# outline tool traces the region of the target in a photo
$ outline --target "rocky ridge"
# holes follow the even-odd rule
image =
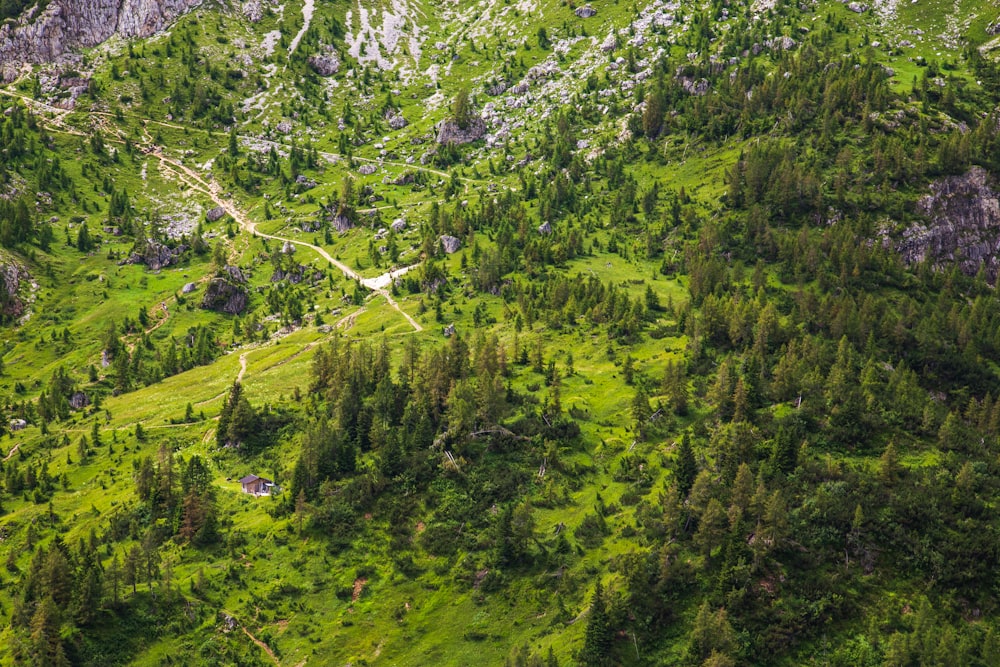
[[[24,13],[17,21],[0,25],[0,79],[6,82],[15,79],[23,65],[59,61],[77,49],[97,46],[116,34],[124,38],[141,38],[148,37],[163,29],[178,17],[199,4],[202,0],[53,0],[40,14],[33,8]]]

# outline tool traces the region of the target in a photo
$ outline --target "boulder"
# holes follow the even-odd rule
[[[331,47],[327,47],[323,52],[309,57],[307,62],[314,71],[321,76],[326,77],[332,76],[339,71],[340,61],[336,51]]]
[[[300,265],[296,265],[288,269],[282,268],[277,268],[271,276],[270,281],[275,283],[285,280],[293,284],[297,284],[301,282],[305,275],[306,266]]]
[[[459,126],[457,122],[451,119],[440,122],[437,127],[437,135],[436,140],[438,144],[457,145],[471,143],[481,139],[486,135],[486,123],[480,116],[473,116],[464,128]]]
[[[206,220],[211,223],[216,222],[225,216],[226,212],[224,208],[219,206],[209,209],[206,213]]]
[[[538,228],[538,232],[544,235],[548,235],[552,233],[552,227],[549,221],[544,221]]]
[[[182,294],[188,294],[194,292],[196,289],[196,283],[190,282],[184,285],[181,290]]]
[[[137,243],[129,257],[122,261],[121,265],[136,264],[141,264],[154,271],[176,264],[189,246],[181,244],[173,248],[156,241],[148,241],[143,245]]]
[[[478,141],[486,136],[486,122],[480,116],[473,116],[465,128],[461,127],[453,120],[447,120],[439,122],[437,128],[438,132],[437,137],[438,144],[470,144],[474,141]]]
[[[443,235],[438,239],[444,251],[448,254],[453,254],[461,249],[461,242],[458,238],[448,235]]]
[[[390,108],[385,113],[385,119],[392,130],[399,130],[407,126],[408,122],[406,119],[398,110]]]
[[[212,279],[209,283],[200,307],[205,309],[232,315],[239,315],[246,309],[249,302],[249,295],[244,288],[224,278],[217,277]]]
[[[306,189],[311,189],[317,186],[317,182],[311,179],[300,173],[295,180],[296,184],[302,186]]]
[[[401,232],[406,229],[407,224],[405,220],[400,218],[393,221],[390,226],[393,231],[397,233]]]
[[[24,419],[16,418],[9,421],[9,427],[11,431],[19,431],[24,429],[27,427],[27,423]]]
[[[87,395],[83,392],[78,391],[73,394],[69,400],[70,407],[76,410],[80,410],[90,405],[90,401]]]
[[[576,9],[574,13],[577,17],[582,18],[591,18],[597,14],[597,10],[592,7],[592,6],[588,4],[583,6]]]
[[[502,95],[506,91],[508,86],[506,81],[500,80],[486,88],[486,93],[491,96],[497,96]]]
[[[797,44],[795,40],[787,36],[779,36],[767,42],[767,45],[773,50],[790,50],[795,48]]]

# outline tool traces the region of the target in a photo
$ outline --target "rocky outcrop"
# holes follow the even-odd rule
[[[156,271],[177,263],[188,247],[182,244],[172,248],[155,241],[149,241],[142,247],[137,246],[129,256],[120,264],[142,264],[151,270]]]
[[[340,60],[335,50],[331,46],[327,46],[323,52],[309,57],[307,62],[314,71],[321,76],[326,77],[332,76],[338,72],[340,67]]]
[[[23,314],[25,306],[23,301],[19,296],[19,292],[22,282],[27,276],[23,269],[15,264],[0,264],[0,323],[18,318]]]
[[[323,278],[322,272],[316,271],[309,272],[309,267],[299,264],[284,268],[276,268],[270,279],[272,283],[286,281],[292,284],[298,284],[307,279],[311,283],[315,283]]]
[[[390,128],[394,130],[398,130],[402,129],[408,125],[407,119],[402,115],[401,111],[391,108],[386,110],[384,116]]]
[[[471,143],[481,139],[486,135],[486,125],[484,120],[478,116],[473,116],[463,129],[456,121],[449,119],[438,124],[437,129],[438,131],[436,141],[440,144],[450,144],[454,145]]]
[[[231,265],[226,265],[223,270],[231,281],[238,284],[244,284],[248,281],[240,267]]]
[[[351,218],[347,215],[343,213],[333,215],[329,218],[332,226],[337,232],[342,233],[346,232],[353,228],[354,224]]]
[[[243,3],[242,8],[243,15],[251,22],[256,23],[262,20],[264,13],[262,3],[258,0],[250,0]]]
[[[940,179],[931,185],[931,192],[918,202],[917,211],[927,219],[924,224],[913,225],[905,230],[895,244],[896,249],[909,264],[930,261],[937,265],[957,262],[965,274],[975,275],[982,267],[991,283],[995,284],[1000,266],[1000,186],[983,168],[973,167],[966,174]]]
[[[597,10],[592,7],[592,6],[588,4],[583,6],[576,9],[574,13],[577,17],[582,18],[591,18],[597,14]]]
[[[81,410],[90,405],[90,400],[86,393],[79,391],[73,394],[69,400],[70,407],[76,410]]]
[[[52,0],[42,13],[36,15],[32,10],[24,13],[17,21],[4,24],[0,30],[0,76],[5,82],[14,79],[23,64],[58,61],[78,49],[96,46],[116,34],[126,38],[146,38],[163,29],[176,18],[201,2],[201,0]]]
[[[249,300],[249,295],[243,287],[229,279],[222,277],[216,277],[209,282],[206,292],[201,304],[201,308],[232,315],[241,314],[247,307]]]

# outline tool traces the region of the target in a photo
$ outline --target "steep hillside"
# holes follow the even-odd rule
[[[67,4],[2,7],[0,62],[9,84],[0,89],[0,511],[0,664],[192,664],[997,665],[1000,317],[996,294],[1000,177],[1000,71],[995,59],[997,9],[988,3],[691,2],[417,1]],[[276,484],[273,495],[244,494],[244,484]]]

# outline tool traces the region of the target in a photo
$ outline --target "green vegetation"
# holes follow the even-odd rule
[[[995,665],[1000,658],[997,593],[1000,406],[1000,313],[988,220],[1000,177],[1000,79],[983,8],[968,1],[969,22],[951,23],[941,3],[900,6],[895,18],[826,1],[812,7],[698,3],[658,9],[601,3],[586,20],[558,2],[411,7],[396,49],[362,39],[357,6],[326,2],[305,20],[298,5],[265,9],[258,23],[208,7],[182,17],[166,35],[86,53],[74,74],[89,80],[80,90],[42,88],[42,67],[1,90],[11,109],[0,117],[0,588],[0,664],[62,664]],[[440,145],[433,140],[443,120],[488,136]],[[272,496],[244,495],[238,480],[253,473],[279,485]],[[934,218],[965,220],[943,236]],[[408,42],[418,20],[426,40]]]

